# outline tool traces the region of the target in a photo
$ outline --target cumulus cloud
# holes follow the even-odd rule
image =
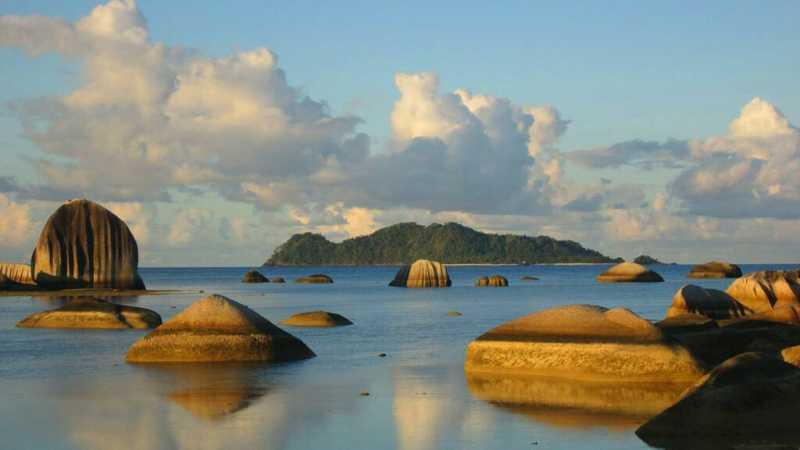
[[[615,144],[608,147],[600,147],[592,149],[571,151],[567,155],[569,160],[588,168],[596,169],[617,168],[621,166],[628,165],[647,170],[651,170],[659,168],[679,168],[684,165],[680,163],[690,157],[688,141],[670,140],[662,143],[655,141],[632,140]]]

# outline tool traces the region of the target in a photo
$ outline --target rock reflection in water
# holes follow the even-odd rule
[[[466,373],[468,389],[475,397],[549,425],[567,428],[585,428],[597,426],[620,430],[634,429],[648,419],[674,403],[687,385],[633,383],[619,384],[594,383],[530,376],[512,376],[482,373]]]
[[[113,303],[124,304],[130,304],[137,303],[140,296],[88,296],[84,295],[68,296],[57,296],[36,295],[31,296],[31,300],[38,302],[45,303],[48,307],[57,306],[62,306],[73,300],[86,299],[99,299]]]

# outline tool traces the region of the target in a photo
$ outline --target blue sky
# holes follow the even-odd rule
[[[387,2],[378,6],[371,2],[181,2],[138,1],[135,6],[145,19],[149,43],[194,50],[205,57],[219,58],[264,47],[275,53],[291,87],[329,106],[331,117],[357,115],[363,122],[352,130],[369,135],[371,155],[393,151],[397,138],[391,119],[401,94],[395,84],[396,73],[437,73],[440,94],[462,89],[510,100],[515,105],[552,105],[569,124],[553,146],[564,159],[573,150],[600,149],[631,140],[699,140],[725,135],[745,105],[758,96],[795,124],[800,116],[800,95],[797,88],[800,4],[796,2],[574,2],[566,5],[550,2]],[[88,56],[73,57],[53,50],[34,58],[9,36],[0,46],[0,100],[27,103],[38,97],[64,96],[92,81],[84,69]],[[610,167],[570,164],[563,178],[594,183],[605,178],[647,195],[625,207],[632,210],[660,194],[671,196],[668,186],[680,172],[675,167],[644,171],[629,161]],[[77,161],[66,151],[47,151],[22,132],[20,113],[8,112],[0,118],[0,140],[6,169],[0,175],[13,176],[20,182],[48,184],[49,180],[29,162],[42,157]],[[0,2],[1,15],[38,15],[76,22],[102,2],[27,1]],[[274,207],[206,192],[203,198],[188,195],[185,202],[197,209],[209,204],[224,211],[251,211],[253,222],[261,221],[260,214],[275,214]],[[343,209],[366,208],[376,215],[438,221],[444,208],[410,202],[402,215],[372,201],[344,199]],[[461,210],[445,212],[473,214],[474,224],[500,231],[548,231],[537,222],[510,225],[507,209],[494,211]],[[575,238],[589,238],[587,244],[622,256],[645,246],[577,230]],[[694,195],[685,194],[669,204],[673,217],[706,217]],[[329,223],[304,222],[314,208],[325,210],[332,200],[305,195],[305,204],[293,204],[305,218],[297,224],[325,231]],[[563,228],[580,230],[609,217],[577,217]],[[119,198],[88,189],[84,194],[116,201],[156,203],[147,199]],[[655,246],[678,258],[696,258],[692,252],[677,252],[665,243]],[[288,227],[258,251],[265,252],[297,227]],[[181,205],[161,202],[160,211],[180,212]],[[336,227],[328,234],[337,239],[349,235]],[[10,193],[10,201],[27,204],[22,195]],[[775,226],[784,227],[792,218],[781,217]],[[167,227],[162,216],[151,222]],[[7,34],[16,31],[6,24]]]

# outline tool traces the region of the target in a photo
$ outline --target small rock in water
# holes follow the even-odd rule
[[[362,396],[370,396],[370,393],[367,391],[361,391],[360,394]]]
[[[461,313],[457,311],[449,311],[447,314],[447,316],[455,317],[462,316],[462,313]]]
[[[385,357],[388,355],[385,353],[381,353],[377,355],[380,357]]]

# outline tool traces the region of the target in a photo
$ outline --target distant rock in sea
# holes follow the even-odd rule
[[[285,283],[285,279],[282,277],[272,277],[268,280],[272,283]]]
[[[649,322],[626,309],[618,308],[612,309],[591,305],[570,305],[537,312],[505,323],[485,333],[468,345],[464,368],[468,372],[493,372],[509,374],[546,376],[588,381],[619,382],[690,382],[701,376],[705,371],[704,364],[686,348]]]
[[[283,325],[298,327],[332,327],[352,325],[354,323],[342,315],[325,311],[313,311],[311,312],[299,313],[291,316],[280,323]]]
[[[741,268],[737,265],[725,262],[715,261],[711,261],[706,263],[693,266],[691,270],[688,274],[688,278],[737,278],[742,276]]]
[[[602,274],[597,277],[597,281],[602,282],[664,282],[663,278],[657,273],[639,264],[630,262],[623,262],[612,267]]]
[[[504,277],[500,275],[493,275],[488,277],[484,276],[479,278],[475,283],[476,287],[508,287],[508,280]]]
[[[535,276],[525,275],[520,277],[520,280],[525,281],[538,281],[539,279],[539,278]]]
[[[445,265],[439,262],[420,259],[409,265],[402,267],[397,273],[394,279],[389,285],[395,287],[420,288],[439,288],[450,287],[452,284]]]
[[[197,301],[149,334],[132,345],[127,354],[126,360],[130,362],[145,363],[178,362],[284,362],[309,358],[315,355],[301,340],[279,328],[257,313],[244,305],[219,295],[213,295]]]
[[[69,201],[57,209],[50,217],[43,228],[31,260],[31,270],[37,285],[51,289],[80,288],[105,288],[143,290],[145,286],[138,272],[138,247],[135,239],[124,221],[97,203],[82,199]]]
[[[642,265],[661,265],[665,264],[657,259],[648,255],[642,255],[636,257],[633,261],[634,263]]]
[[[314,274],[306,276],[295,279],[295,283],[302,284],[330,284],[334,282],[330,276],[323,274]]]
[[[402,223],[380,229],[369,235],[345,240],[340,243],[333,243],[320,234],[310,233],[296,234],[276,249],[265,265],[289,266],[298,265],[320,266],[325,265],[395,265],[403,262],[421,259],[435,260],[447,264],[592,263],[607,263],[615,261],[594,250],[585,248],[575,241],[559,240],[544,236],[503,235],[484,233],[456,223],[421,225],[414,223]]]
[[[252,270],[254,271],[249,271],[244,274],[242,281],[244,283],[267,283],[271,281],[258,271]]]
[[[4,277],[8,282],[21,286],[19,287],[30,286],[36,286],[32,276],[31,267],[29,264],[10,263],[0,263],[0,276]]]
[[[77,298],[68,301],[65,305],[57,309],[35,313],[17,323],[17,327],[24,328],[68,328],[91,329],[138,329],[155,328],[162,323],[161,317],[155,312],[148,309],[112,303],[104,300],[93,298]]]

